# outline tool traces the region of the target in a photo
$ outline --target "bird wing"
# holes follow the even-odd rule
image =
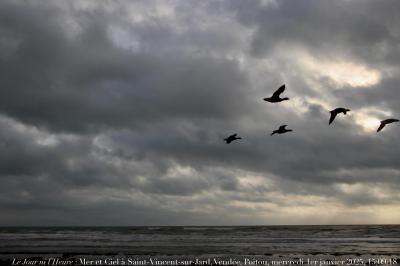
[[[378,129],[377,128],[377,132],[381,131],[385,126],[387,124],[383,122],[382,121]]]
[[[329,124],[331,124],[334,120],[337,114],[336,112],[332,111],[331,114],[329,121]]]
[[[279,95],[283,93],[285,89],[285,84],[284,84],[275,91],[272,96],[273,98],[278,97],[279,97]]]
[[[383,121],[386,123],[390,123],[397,122],[400,120],[396,119],[391,119],[393,118],[385,120]]]
[[[288,125],[283,125],[279,127],[279,131],[280,130],[286,129],[284,128]]]

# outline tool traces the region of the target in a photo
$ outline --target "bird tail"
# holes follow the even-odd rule
[[[271,136],[275,134],[275,132],[273,132],[270,134]]]

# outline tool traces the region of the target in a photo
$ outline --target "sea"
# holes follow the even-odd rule
[[[11,265],[395,265],[400,264],[400,225],[302,225],[300,226],[172,226],[108,227],[0,227],[0,263]]]

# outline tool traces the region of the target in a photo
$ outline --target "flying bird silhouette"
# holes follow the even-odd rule
[[[236,132],[235,134],[231,135],[224,139],[224,140],[226,143],[227,144],[231,143],[231,142],[236,140],[241,139],[241,137],[237,137],[237,136]]]
[[[377,128],[377,132],[379,132],[388,124],[395,122],[399,122],[399,120],[397,119],[389,118],[391,119],[382,120],[380,123],[380,125],[378,129]]]
[[[284,92],[285,88],[285,84],[284,84],[276,90],[271,97],[267,98],[264,98],[264,100],[268,102],[275,103],[287,100],[289,100],[289,98],[280,98],[280,95]]]
[[[350,109],[348,109],[340,107],[330,111],[331,115],[330,114],[329,124],[331,124],[334,120],[336,116],[340,113],[343,113],[345,116],[349,110],[350,112]]]
[[[280,129],[274,130],[271,134],[271,136],[275,134],[285,134],[283,133],[294,131],[291,129],[286,129],[286,126],[288,125],[283,125],[278,128]]]

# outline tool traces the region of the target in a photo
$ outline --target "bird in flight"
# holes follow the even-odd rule
[[[345,116],[347,112],[351,110],[344,108],[340,107],[330,111],[331,115],[330,114],[329,124],[331,124],[334,120],[336,116],[340,113],[343,113]]]
[[[285,134],[283,133],[294,131],[291,129],[286,129],[286,126],[288,125],[283,125],[278,128],[280,129],[274,130],[271,134],[271,136],[275,134]]]
[[[280,95],[284,92],[285,88],[285,84],[284,84],[276,90],[271,97],[267,98],[264,98],[264,100],[268,102],[275,103],[287,100],[289,100],[289,98],[280,98]]]
[[[231,142],[236,140],[241,139],[241,137],[237,137],[237,136],[236,132],[235,134],[231,135],[224,139],[224,140],[226,143],[227,144],[231,143]]]
[[[391,119],[382,120],[380,123],[380,125],[378,129],[377,128],[377,132],[379,132],[388,124],[395,122],[399,122],[399,120],[397,119],[389,118]]]

